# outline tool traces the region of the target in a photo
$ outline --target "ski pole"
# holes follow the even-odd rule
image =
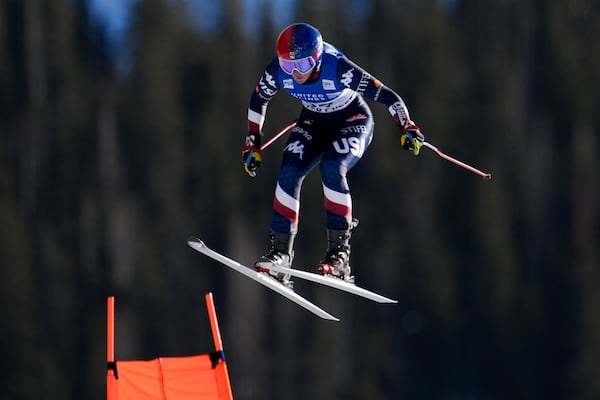
[[[265,149],[269,146],[276,140],[287,132],[291,129],[296,126],[297,122],[298,121],[295,121],[285,127],[279,132],[272,137],[271,139],[261,146],[261,150]]]
[[[442,152],[436,147],[427,142],[423,142],[422,144],[436,152],[439,156],[447,160],[476,174],[482,177],[487,180],[491,180],[491,174],[483,172],[473,167],[454,158],[447,155]]]
[[[291,129],[297,124],[297,119],[290,124],[285,127],[280,131],[274,135],[271,139],[261,146],[260,150],[262,151],[272,144],[272,143]],[[252,177],[256,177],[256,172],[248,169],[248,166],[253,156],[254,151],[252,150],[248,152],[247,160],[244,163],[244,167],[247,173]]]

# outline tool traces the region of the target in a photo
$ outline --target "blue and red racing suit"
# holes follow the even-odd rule
[[[303,84],[298,83],[281,69],[277,57],[266,67],[251,97],[248,112],[248,138],[259,138],[266,115],[267,105],[279,90],[283,89],[302,102],[303,106],[297,124],[291,131],[284,149],[273,205],[274,211],[271,226],[272,232],[297,233],[300,205],[300,191],[303,180],[312,169],[319,164],[324,195],[327,229],[344,230],[349,228],[352,221],[352,202],[346,174],[360,159],[370,144],[373,136],[374,124],[372,113],[363,97],[382,103],[387,106],[389,112],[402,128],[411,123],[408,110],[401,97],[350,60],[340,50],[325,42],[323,56],[308,81]],[[252,146],[257,143],[245,143]]]

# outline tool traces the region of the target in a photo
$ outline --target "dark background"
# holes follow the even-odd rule
[[[504,0],[300,1],[282,17],[272,12],[273,2],[256,0],[252,17],[242,13],[241,0],[193,1],[194,13],[182,1],[142,0],[132,2],[128,27],[117,43],[84,0],[2,0],[0,7],[0,381],[4,399],[104,399],[106,296],[116,295],[117,359],[141,359],[213,351],[203,294],[214,292],[235,399],[600,399],[600,138],[600,3],[592,0]],[[244,174],[239,153],[246,131],[247,102],[261,71],[275,54],[274,43],[281,28],[294,21],[310,22],[347,55],[401,95],[428,140],[442,150],[494,175],[490,182],[445,161],[426,148],[417,158],[399,148],[399,131],[383,105],[372,103],[377,123],[374,143],[350,175],[355,215],[362,221],[353,238],[353,264],[358,284],[398,299],[398,305],[382,305],[298,280],[295,289],[341,318],[340,324],[325,321],[186,247],[187,236],[197,235],[211,247],[249,265],[266,250],[273,194],[283,139],[264,152],[264,165],[254,180]],[[309,268],[325,254],[325,236],[321,187],[317,171],[305,181],[295,265]],[[296,117],[300,105],[282,92],[271,102],[265,128],[267,138]],[[203,5],[218,11],[214,17],[203,14]],[[194,21],[204,16],[211,26]]]

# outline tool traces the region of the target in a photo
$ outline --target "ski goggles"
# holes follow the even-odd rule
[[[286,73],[291,75],[295,69],[300,73],[303,74],[307,73],[313,69],[316,65],[316,63],[312,56],[309,56],[304,58],[296,60],[290,60],[282,58],[279,58],[279,64],[282,70]]]

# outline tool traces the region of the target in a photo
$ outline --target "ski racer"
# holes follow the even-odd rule
[[[269,102],[281,88],[301,102],[303,107],[285,145],[273,202],[274,210],[270,227],[270,250],[254,264],[257,270],[271,274],[286,286],[293,286],[289,276],[269,271],[269,264],[292,268],[294,240],[298,229],[301,187],[305,176],[318,165],[320,169],[324,197],[327,234],[327,247],[325,255],[316,268],[316,272],[333,276],[352,282],[350,262],[350,240],[352,231],[359,221],[353,217],[351,196],[346,174],[362,157],[372,140],[374,128],[374,120],[370,109],[363,97],[384,104],[400,128],[400,141],[403,148],[418,156],[424,138],[419,128],[411,119],[407,108],[401,97],[348,58],[339,50],[323,40],[319,30],[306,23],[294,23],[283,30],[276,41],[277,57],[270,62],[262,74],[250,99],[248,111],[248,132],[242,150],[243,167],[250,176],[254,176],[262,161],[261,146],[262,130]]]

